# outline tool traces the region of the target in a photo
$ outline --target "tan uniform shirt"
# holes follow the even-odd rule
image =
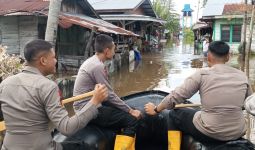
[[[106,101],[109,104],[126,112],[129,112],[130,108],[127,104],[118,97],[113,90],[108,80],[108,74],[104,64],[99,59],[96,55],[94,55],[85,61],[80,68],[77,76],[75,82],[73,94],[74,96],[93,90],[96,84],[100,83],[105,85],[108,89],[109,95]],[[87,103],[87,99],[83,100],[85,101],[78,101],[74,103],[74,110],[78,110],[83,107]]]
[[[95,118],[98,112],[95,106],[89,103],[82,110],[72,117],[70,118],[65,108],[60,105],[60,98],[58,94],[58,88],[56,84],[42,75],[37,68],[29,67],[25,67],[23,72],[6,79],[0,84],[0,101],[7,130],[2,149],[15,150],[51,150],[62,149],[61,146],[52,141],[52,138],[49,129],[49,121],[51,121],[59,131],[65,135],[70,135],[76,132],[85,126],[91,119]]]
[[[244,73],[236,69],[223,64],[219,64],[209,68],[202,68],[185,80],[184,84],[177,88],[168,95],[161,103],[165,106],[169,108],[173,108],[173,102],[180,103],[189,98],[193,95],[199,90],[202,105],[202,109],[196,113],[193,119],[193,123],[197,129],[206,135],[213,138],[224,141],[237,139],[245,134],[246,128],[245,119],[242,112],[242,108],[244,104],[244,101],[247,96],[251,95],[252,91],[248,83],[248,80]]]
[[[250,96],[246,98],[245,103],[245,108],[247,112],[254,116],[255,116],[255,93]]]

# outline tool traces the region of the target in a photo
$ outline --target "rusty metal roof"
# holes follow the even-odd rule
[[[45,0],[0,0],[0,15],[6,15],[19,12],[36,13],[44,13],[48,11],[49,3],[49,1]]]
[[[59,21],[60,26],[64,28],[68,28],[74,24],[77,25],[87,28],[91,29],[94,27],[96,27],[98,31],[107,33],[111,33],[123,35],[138,36],[140,36],[132,32],[119,27],[105,21],[101,19],[92,18],[81,14],[74,14],[66,13],[62,13],[60,16],[60,23]]]
[[[226,15],[242,15],[245,11],[246,9],[248,13],[251,13],[252,11],[252,5],[238,4],[227,4],[225,5],[224,6],[223,13],[221,14]]]
[[[223,12],[224,8],[224,5],[229,4],[238,4],[242,3],[243,0],[207,0],[207,2],[203,11],[203,12],[202,16],[204,17],[213,16],[221,16]]]
[[[59,25],[64,28],[68,28],[72,26],[74,24],[79,25],[83,27],[91,29],[94,27],[98,28],[98,31],[109,33],[119,34],[124,35],[139,36],[132,32],[116,26],[100,19],[97,19],[86,16],[82,14],[75,14],[61,13],[60,18]],[[0,0],[0,16],[8,16],[29,15],[33,15],[38,14],[47,16],[48,12],[49,4],[49,0]]]
[[[41,15],[39,14],[45,15],[48,13],[49,7],[49,0],[0,0],[0,16],[6,16],[25,15]],[[100,17],[91,5],[86,0],[80,1],[82,0],[77,0],[77,4],[82,7],[84,11],[83,13],[89,16],[97,18],[101,18]],[[70,4],[67,2],[65,2],[65,4]],[[64,3],[64,2],[62,3],[63,5]]]

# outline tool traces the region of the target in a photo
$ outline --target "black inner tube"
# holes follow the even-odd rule
[[[171,123],[171,120],[169,118],[169,110],[165,110],[158,114],[154,116],[149,116],[144,113],[144,105],[149,102],[151,102],[158,105],[161,101],[168,93],[163,92],[159,91],[147,91],[130,95],[122,98],[129,105],[133,108],[140,110],[144,114],[140,125],[137,130],[136,139],[136,150],[167,150],[168,146],[167,133],[168,127]],[[55,133],[54,138],[55,141],[62,144],[65,150],[76,150],[80,149],[93,150],[113,150],[115,138],[116,131],[109,129],[100,128],[96,126],[89,124],[89,125],[72,136],[70,137],[66,137],[59,133]],[[189,135],[182,135],[182,150],[251,150],[255,149],[253,144],[247,140],[242,139],[235,141],[227,142],[226,144],[218,145],[204,145],[199,142],[195,140]],[[188,100],[186,103],[190,103]]]

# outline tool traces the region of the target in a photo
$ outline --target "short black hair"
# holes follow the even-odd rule
[[[215,41],[211,43],[210,42],[208,49],[210,52],[219,57],[222,57],[228,55],[226,54],[230,54],[229,53],[230,48],[228,44],[222,41]]]
[[[96,52],[102,53],[105,48],[112,48],[112,46],[113,38],[105,34],[100,34],[96,37],[95,42],[95,48]]]
[[[53,48],[52,44],[44,40],[38,39],[31,41],[26,44],[24,50],[24,56],[27,62],[31,62],[34,61],[34,60],[39,53],[44,52],[48,52]]]

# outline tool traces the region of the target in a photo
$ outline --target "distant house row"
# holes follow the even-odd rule
[[[238,53],[238,45],[239,47],[241,41],[242,35],[244,12],[245,8],[248,12],[248,16],[249,20],[251,16],[252,5],[250,4],[246,7],[242,0],[208,0],[203,11],[202,18],[199,20],[206,23],[198,23],[193,26],[193,30],[195,31],[196,36],[198,39],[202,39],[204,35],[208,35],[212,41],[221,40],[228,43],[230,45],[232,54],[233,53]],[[249,34],[249,22],[248,20],[247,29],[247,37],[246,35],[247,39]],[[255,40],[253,40],[252,45],[252,49],[254,52],[255,48]],[[253,31],[253,35],[255,35],[255,31]]]
[[[94,53],[93,45],[90,49],[86,51],[86,47],[92,30],[96,28],[97,34],[104,33],[111,35],[114,39],[118,47],[120,53],[128,49],[128,44],[136,37],[142,37],[149,41],[155,33],[160,32],[160,28],[164,22],[154,13],[150,0],[109,0],[105,1],[99,0],[62,0],[61,13],[59,17],[59,23],[56,46],[56,52],[60,68],[62,64],[73,67],[78,68],[83,61]],[[8,46],[8,53],[13,54],[23,54],[23,49],[26,43],[30,40],[39,38],[44,39],[46,27],[48,10],[49,8],[49,1],[45,0],[0,0],[0,44]]]

